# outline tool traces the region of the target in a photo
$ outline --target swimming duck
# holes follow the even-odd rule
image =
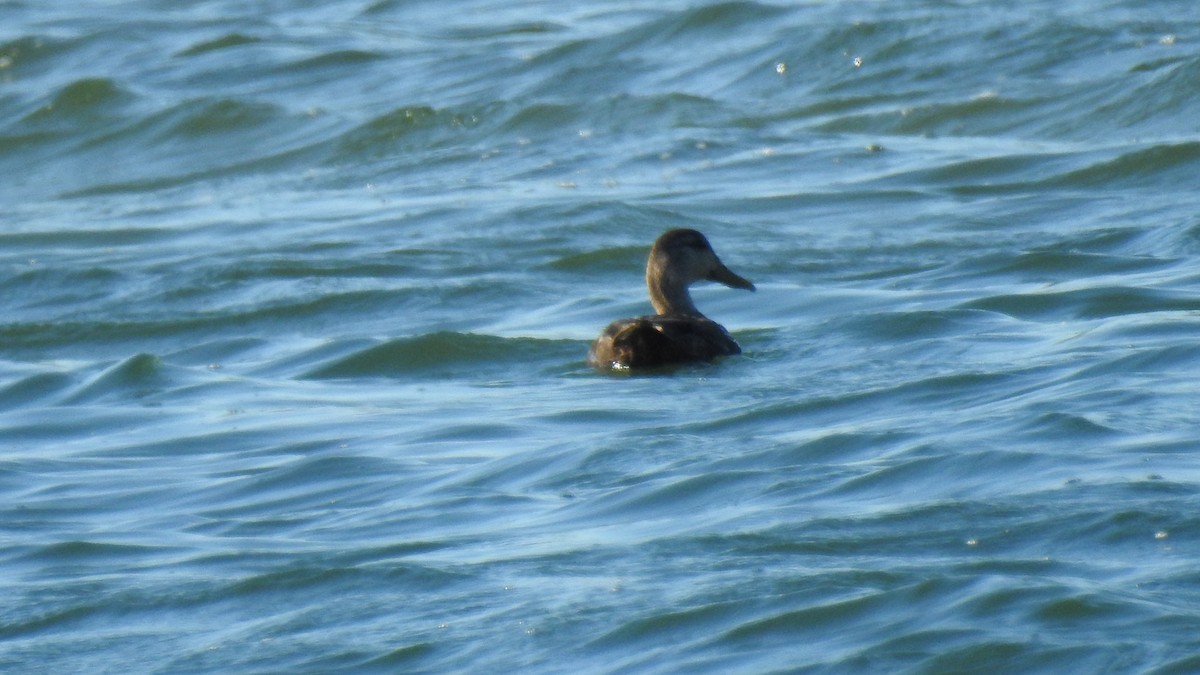
[[[590,347],[588,363],[599,370],[622,370],[692,362],[708,362],[718,357],[741,353],[740,348],[722,326],[704,316],[694,305],[688,290],[693,282],[701,280],[717,281],[730,287],[754,291],[755,287],[750,281],[734,273],[722,263],[703,234],[693,229],[673,229],[662,234],[653,244],[646,267],[646,282],[656,315],[613,321]]]

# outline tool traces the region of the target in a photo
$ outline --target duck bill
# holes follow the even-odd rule
[[[719,264],[717,268],[713,270],[709,277],[710,280],[719,282],[733,288],[755,291],[755,287],[753,283],[746,279],[734,273],[723,264]]]

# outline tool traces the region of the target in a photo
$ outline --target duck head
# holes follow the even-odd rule
[[[734,273],[722,263],[703,234],[693,229],[675,229],[666,232],[657,239],[652,247],[647,265],[646,280],[652,304],[659,315],[680,314],[704,316],[695,308],[687,288],[696,281],[707,280],[719,282],[729,287],[754,291],[755,287],[750,281]]]

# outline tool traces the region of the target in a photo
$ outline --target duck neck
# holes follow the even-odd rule
[[[690,296],[687,282],[674,277],[666,270],[661,268],[652,260],[647,268],[646,280],[651,302],[658,315],[681,314],[697,316],[703,316],[695,306]]]

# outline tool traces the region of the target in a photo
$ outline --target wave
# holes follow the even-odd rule
[[[75,122],[79,117],[104,113],[114,113],[136,97],[123,89],[118,82],[110,78],[96,77],[77,80],[61,88],[50,101],[32,113],[23,120],[26,124],[35,125],[56,121],[66,121]]]
[[[215,38],[196,43],[175,54],[180,57],[189,57],[216,51],[256,44],[263,42],[262,38],[235,32]]]
[[[178,370],[167,368],[158,356],[143,353],[126,358],[116,363],[97,368],[96,364],[84,363],[65,369],[48,369],[25,376],[0,388],[0,409],[60,406],[84,406],[107,401],[130,402],[156,395],[184,386],[186,379],[180,379]]]
[[[526,338],[508,338],[468,333],[438,332],[430,334],[392,340],[357,350],[348,355],[338,357],[306,372],[303,377],[311,379],[332,379],[376,377],[428,376],[435,373],[461,373],[482,371],[500,374],[539,365],[552,353],[564,358],[569,354],[581,358],[582,348],[576,341]]]
[[[961,308],[999,312],[1018,318],[1048,321],[1072,319],[1096,319],[1135,314],[1146,314],[1158,312],[1192,312],[1200,309],[1200,299],[1187,292],[1131,287],[1101,286],[1066,290],[1041,290],[1024,293],[1010,293],[979,298],[962,304]]]

